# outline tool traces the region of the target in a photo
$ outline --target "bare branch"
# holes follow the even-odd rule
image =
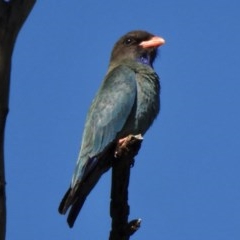
[[[17,35],[23,24],[30,12],[36,1],[34,0],[19,0],[5,1],[1,0],[0,3],[0,87],[0,151],[0,240],[4,240],[6,231],[6,209],[5,180],[4,153],[4,132],[7,114],[8,112],[9,92],[10,84],[11,60],[13,50]]]
[[[111,229],[109,240],[128,240],[133,233],[140,227],[141,220],[139,219],[133,220],[128,223],[128,217],[130,208],[128,204],[128,189],[130,174],[130,169],[134,163],[134,158],[137,154],[141,146],[141,143],[143,139],[141,135],[130,135],[122,141],[117,146],[115,154],[115,160],[113,161],[112,172],[112,183],[111,196],[110,213],[112,220],[112,231]]]

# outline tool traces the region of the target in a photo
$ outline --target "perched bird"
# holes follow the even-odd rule
[[[70,209],[67,221],[70,227],[72,227],[83,205],[86,198],[101,176],[105,172],[111,167],[110,159],[114,159],[114,149],[117,143],[130,134],[140,134],[144,135],[155,119],[160,109],[160,87],[159,78],[153,68],[153,63],[157,55],[157,48],[165,43],[164,39],[153,35],[145,31],[131,31],[119,39],[115,45],[111,54],[109,68],[100,88],[91,106],[87,115],[80,151],[70,187],[61,201],[59,208],[59,213],[64,214]]]

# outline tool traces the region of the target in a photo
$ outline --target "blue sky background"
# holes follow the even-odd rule
[[[161,79],[162,91],[161,95],[162,105],[161,113],[154,125],[146,135],[135,165],[131,172],[131,181],[129,191],[129,201],[131,208],[131,219],[139,217],[143,219],[141,229],[130,239],[193,240],[240,240],[240,107],[240,27],[240,2],[236,0],[182,1],[173,0],[165,1],[156,0],[148,1],[75,1],[38,1],[20,33],[16,44],[13,58],[10,103],[10,111],[7,122],[5,147],[6,163],[8,219],[7,240],[26,239],[68,239],[75,240],[108,239],[110,227],[109,203],[111,175],[110,171],[103,177],[89,197],[73,229],[68,229],[65,216],[60,216],[57,211],[58,205],[70,182],[78,152],[87,110],[106,72],[111,49],[118,38],[130,30],[143,29],[165,38],[166,42],[154,66]]]

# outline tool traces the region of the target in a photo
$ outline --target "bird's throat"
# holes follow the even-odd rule
[[[149,66],[152,67],[150,60],[150,57],[148,56],[142,56],[138,58],[137,61],[141,63]]]

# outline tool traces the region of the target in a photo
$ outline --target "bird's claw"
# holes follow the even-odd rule
[[[134,153],[134,157],[136,155],[140,147],[141,143],[143,139],[142,135],[140,134],[136,135],[130,135],[124,138],[118,140],[118,142],[114,156],[115,158],[119,158],[124,155],[125,156],[132,152]],[[134,161],[133,160],[132,166],[134,165]]]

